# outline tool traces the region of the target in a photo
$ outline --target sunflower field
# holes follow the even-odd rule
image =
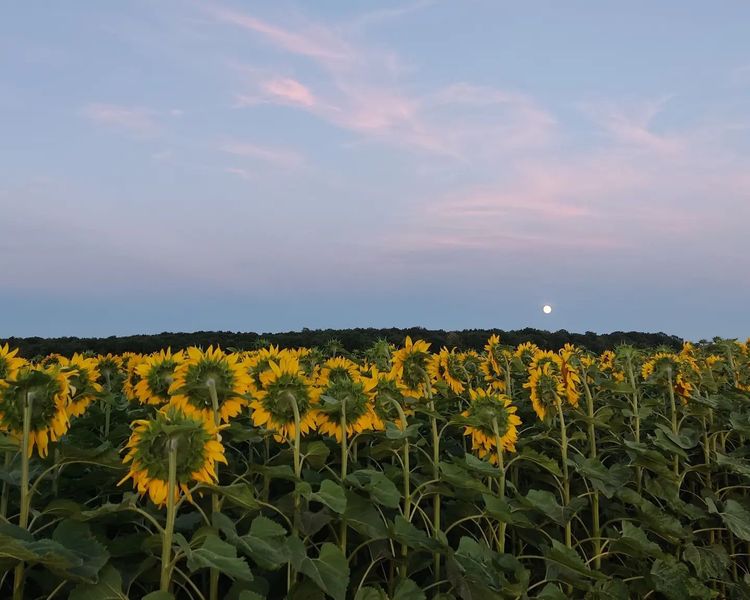
[[[383,341],[356,355],[308,348],[227,351],[212,347],[151,354],[49,356],[27,361],[8,345],[0,348],[0,598],[95,600],[252,600],[290,598],[299,600],[544,599],[750,599],[750,346],[730,339],[647,352],[624,346],[596,355],[569,345],[554,353],[526,343],[512,348],[493,335],[482,352],[431,349],[425,341],[407,339],[399,349]]]

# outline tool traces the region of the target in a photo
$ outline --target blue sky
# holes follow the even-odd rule
[[[135,2],[15,3],[0,22],[0,335],[102,335],[204,329],[275,331],[312,327],[388,326],[542,328],[578,331],[660,330],[692,338],[750,335],[750,41],[750,5],[745,2],[497,2],[493,0],[386,2]],[[551,316],[541,314],[544,302],[555,306]]]

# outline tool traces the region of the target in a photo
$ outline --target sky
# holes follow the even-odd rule
[[[290,2],[173,1],[79,2],[17,3],[4,7],[0,36],[0,336],[101,336],[170,331],[221,330],[269,332],[324,327],[535,328],[606,332],[620,330],[662,331],[693,339],[750,336],[750,4],[743,1],[549,1],[445,0]]]

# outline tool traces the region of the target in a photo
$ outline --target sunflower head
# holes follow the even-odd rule
[[[169,390],[174,381],[175,371],[184,361],[184,356],[182,352],[172,353],[170,348],[142,358],[135,367],[138,378],[133,387],[135,397],[141,404],[162,405],[168,402],[171,398]]]
[[[353,376],[345,376],[341,375],[319,380],[320,396],[320,401],[314,412],[317,423],[317,428],[320,433],[334,437],[341,442],[343,432],[342,425],[342,417],[346,420],[346,437],[351,437],[366,430],[381,429],[385,426],[374,411],[374,400],[376,383],[370,378],[364,378],[358,372]]]
[[[342,357],[328,358],[323,364],[318,375],[318,380],[319,384],[328,384],[331,382],[342,380],[353,380],[359,376],[359,370],[356,364],[348,358]]]
[[[278,360],[280,352],[279,347],[271,345],[271,346],[257,350],[247,354],[244,358],[242,365],[244,369],[250,377],[253,391],[262,389],[261,374],[269,368],[269,362],[272,360]]]
[[[450,351],[444,347],[439,353],[433,356],[428,364],[428,373],[432,379],[438,382],[442,382],[450,388],[457,395],[462,393],[465,388],[465,384],[468,380],[469,376],[465,368],[461,355],[454,350]]]
[[[27,450],[29,457],[35,445],[41,458],[47,455],[49,441],[57,441],[65,434],[69,426],[67,411],[70,390],[69,381],[71,374],[56,367],[42,367],[24,366],[17,371],[13,380],[5,382],[0,388],[0,429],[8,430],[16,437],[21,439],[24,429],[24,411],[26,406],[30,407],[30,417],[31,433]]]
[[[402,387],[404,395],[414,398],[421,398],[425,396],[425,388],[429,380],[428,366],[431,359],[429,348],[430,344],[422,340],[413,341],[407,336],[404,347],[395,352],[392,359],[393,369]]]
[[[514,356],[521,361],[525,368],[529,367],[534,358],[540,351],[539,347],[535,344],[531,342],[526,342],[519,345],[514,352]]]
[[[541,420],[545,420],[553,408],[566,397],[566,390],[556,362],[551,360],[542,360],[538,364],[530,366],[528,382],[524,383],[524,387],[529,389],[532,405],[536,414]]]
[[[380,372],[388,371],[391,367],[391,359],[395,349],[393,345],[389,343],[387,339],[380,338],[365,351],[365,357],[369,362],[377,367]]]
[[[642,376],[644,380],[651,382],[662,388],[671,382],[674,391],[680,398],[685,405],[695,389],[691,379],[696,375],[697,363],[693,358],[687,358],[681,355],[665,352],[658,352],[649,360],[645,362],[642,368]]]
[[[109,353],[106,355],[101,355],[97,357],[97,368],[100,374],[100,380],[97,382],[105,386],[108,382],[111,390],[114,383],[121,379],[123,366],[123,357]]]
[[[277,359],[269,361],[269,368],[261,374],[261,387],[255,394],[250,404],[253,424],[257,427],[264,427],[273,433],[277,441],[282,442],[293,438],[296,432],[295,405],[299,416],[300,434],[305,434],[316,428],[316,419],[313,410],[318,401],[319,391],[301,367],[297,358],[290,351],[282,350]]]
[[[0,380],[10,380],[14,378],[16,373],[26,362],[23,358],[17,357],[18,349],[10,350],[9,344],[5,344],[4,346],[0,346]]]
[[[459,354],[462,364],[463,369],[466,374],[468,385],[475,386],[479,386],[484,377],[482,366],[483,360],[477,352],[473,350],[469,350]]]
[[[472,437],[472,449],[482,458],[488,458],[494,464],[498,464],[497,447],[499,440],[500,450],[514,452],[518,436],[517,428],[522,424],[516,413],[517,409],[513,406],[509,397],[490,388],[486,389],[470,389],[470,406],[462,414],[465,425],[465,435]]]
[[[68,415],[73,416],[79,416],[83,414],[89,405],[102,391],[102,386],[98,382],[100,376],[97,359],[76,353],[69,359],[62,357],[58,360],[62,370],[69,374],[71,397],[68,408]]]
[[[168,390],[172,397],[170,402],[183,409],[186,413],[201,416],[208,420],[214,420],[214,392],[216,395],[218,414],[221,421],[226,422],[238,415],[247,403],[245,396],[251,386],[251,378],[243,366],[237,354],[226,354],[218,348],[209,347],[206,352],[194,347],[187,350],[187,359],[175,369],[174,379]]]
[[[370,365],[366,377],[368,384],[374,395],[374,411],[382,427],[376,427],[377,430],[385,427],[385,422],[390,422],[401,428],[403,424],[396,403],[401,408],[405,416],[412,415],[414,411],[406,406],[406,399],[403,394],[395,374],[392,370],[386,371],[381,371],[374,365]]]
[[[149,420],[141,420],[133,422],[133,430],[125,449],[127,453],[122,462],[129,465],[129,471],[120,484],[131,478],[134,486],[141,495],[147,494],[158,507],[164,505],[167,500],[169,481],[169,460],[170,446],[174,444],[176,451],[176,497],[182,492],[189,495],[189,485],[196,483],[214,484],[217,480],[215,465],[219,462],[226,463],[217,427],[200,417],[187,415],[177,407],[167,406],[156,413],[155,417]]]

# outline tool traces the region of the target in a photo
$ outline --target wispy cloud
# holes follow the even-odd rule
[[[551,139],[556,123],[555,118],[527,96],[517,92],[460,83],[435,90],[417,91],[408,89],[401,81],[403,69],[399,57],[389,50],[372,47],[359,40],[354,26],[332,26],[306,21],[295,29],[272,24],[257,17],[214,7],[210,12],[219,23],[236,25],[267,40],[283,53],[306,57],[319,67],[314,87],[285,72],[270,73],[266,70],[243,69],[241,77],[245,89],[235,95],[235,107],[246,107],[269,103],[278,104],[305,111],[339,128],[347,130],[364,139],[463,160],[467,154],[487,147],[487,139],[502,140],[502,147],[509,150],[525,147],[538,147]],[[402,13],[421,8],[428,3],[418,3],[412,6],[370,15],[374,19],[397,17]]]
[[[80,113],[86,118],[98,125],[132,135],[136,137],[152,137],[158,134],[161,130],[155,111],[147,108],[120,105],[114,104],[93,103],[86,105]]]
[[[305,164],[305,160],[303,156],[297,152],[291,150],[268,147],[236,140],[228,140],[221,143],[219,147],[221,151],[235,156],[262,161],[286,168],[299,167]]]
[[[288,52],[307,57],[330,67],[339,67],[350,64],[353,56],[351,48],[337,35],[328,28],[310,25],[303,31],[294,31],[277,26],[251,15],[215,5],[205,4],[204,8],[213,18],[222,23],[233,25],[258,34],[271,43]]]

